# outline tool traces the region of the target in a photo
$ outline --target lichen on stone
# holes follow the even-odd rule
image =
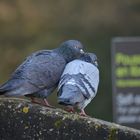
[[[28,113],[29,111],[29,107],[23,107],[22,111],[25,113]]]

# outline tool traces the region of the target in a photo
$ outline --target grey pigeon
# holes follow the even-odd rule
[[[84,53],[83,48],[83,46],[79,41],[75,40],[68,40],[61,44],[58,48],[51,50],[44,50],[38,51],[34,53],[28,57],[26,59],[15,71],[7,82],[0,86],[0,95],[11,96],[23,96],[23,95],[31,97],[32,101],[35,102],[34,97],[38,97],[43,98],[47,106],[47,99],[46,101],[47,96],[53,92],[56,87],[58,83],[65,66],[67,63],[79,57]]]
[[[71,110],[68,111],[74,111],[74,107],[75,107],[81,110],[80,115],[86,115],[84,109],[91,101],[96,95],[98,87],[99,81],[99,73],[97,59],[96,55],[93,53],[86,53],[79,59],[77,59],[72,61],[67,64],[61,77],[58,87],[58,103],[62,105],[69,106],[67,107]]]

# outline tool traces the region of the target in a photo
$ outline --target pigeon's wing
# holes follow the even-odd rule
[[[23,79],[26,79],[32,84],[40,89],[47,88],[47,89],[50,88],[55,85],[58,81],[62,73],[66,63],[64,59],[60,56],[52,51],[41,51],[39,52],[34,54],[23,63],[16,71],[13,76],[14,77],[23,77]]]
[[[26,78],[24,77],[25,73],[25,69],[27,69],[28,64],[30,64],[34,55],[34,54],[30,56],[25,59],[23,63],[19,66],[18,67],[14,73],[12,75],[9,80],[2,85],[0,87],[0,95],[4,95],[3,94],[6,96],[19,96],[26,95],[30,94],[39,90],[37,87],[30,83],[30,81]]]
[[[8,96],[18,96],[30,94],[37,92],[45,88],[45,89],[49,89],[56,85],[57,84],[63,70],[65,66],[65,61],[62,57],[51,51],[40,51],[36,53],[35,53],[28,57],[27,58],[16,70],[12,75],[10,79],[5,84],[0,87],[0,94],[4,94]]]
[[[99,71],[97,67],[92,64],[85,62],[83,62],[81,63],[82,67],[80,71],[80,73],[78,77],[79,77],[78,80],[79,78],[79,83],[77,84],[80,89],[81,89],[83,94],[87,99],[92,98],[94,98],[97,92],[99,81]]]
[[[63,85],[67,83],[72,85],[76,85],[81,91],[84,97],[88,99],[91,98],[93,98],[96,94],[99,82],[99,70],[92,64],[79,60],[74,60],[66,65],[65,69],[61,77],[61,79],[59,83],[59,87],[58,90],[60,90]]]
[[[87,89],[87,92],[83,92],[83,95],[84,93],[86,97],[94,98],[97,92],[98,87],[99,83],[99,71],[97,67],[90,63],[84,62],[83,64],[82,79],[81,77],[82,81],[81,84],[82,82],[85,86],[85,89]]]

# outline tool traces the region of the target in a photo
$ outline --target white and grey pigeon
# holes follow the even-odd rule
[[[38,51],[34,53],[28,57],[26,59],[15,71],[7,82],[0,86],[0,95],[11,96],[27,96],[31,97],[32,101],[38,103],[38,102],[34,97],[40,98],[44,100],[45,105],[49,106],[49,105],[46,99],[48,95],[52,93],[57,86],[60,78],[64,69],[66,64],[71,61],[79,57],[84,53],[83,48],[83,46],[79,41],[75,40],[70,40],[63,42],[58,48],[51,50],[44,50]]]
[[[61,77],[58,88],[58,103],[62,105],[64,105],[68,107],[68,110],[66,111],[74,111],[74,108],[77,108],[81,110],[80,115],[86,116],[84,109],[91,101],[96,95],[98,87],[99,81],[99,73],[97,59],[96,55],[93,53],[86,53],[79,59],[77,59],[72,61],[67,64]]]

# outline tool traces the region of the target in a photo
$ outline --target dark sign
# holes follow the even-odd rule
[[[114,121],[117,123],[135,128],[140,129],[140,38],[137,38],[130,37],[126,38],[114,38],[112,41],[112,75],[113,95],[113,111]]]

